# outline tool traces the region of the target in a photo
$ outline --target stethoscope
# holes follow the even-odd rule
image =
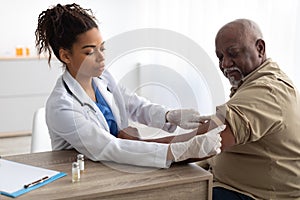
[[[64,86],[69,94],[79,102],[79,103],[82,107],[87,106],[94,112],[95,115],[96,113],[96,111],[92,105],[88,103],[84,102],[81,101],[70,89],[64,80],[63,76],[62,79]],[[109,88],[107,86],[107,90],[110,92],[111,92]],[[97,77],[100,79],[101,79],[101,77]]]
[[[81,101],[70,89],[64,80],[63,76],[62,79],[64,86],[69,94],[79,102],[79,103],[82,107],[86,106],[90,107],[88,108],[94,112],[95,115],[96,113],[96,111],[93,106],[88,103],[84,102]],[[100,78],[99,76],[98,78]]]
[[[86,107],[85,106],[89,108],[90,109],[86,112],[89,113],[91,111],[95,117],[99,120],[98,122],[95,123],[99,123],[99,121],[101,121],[102,121],[100,116],[97,113],[97,112],[91,104],[84,102],[81,101],[70,89],[64,80],[63,76],[62,79],[64,86],[69,94],[75,99],[77,100],[82,107]],[[107,89],[110,93],[112,91],[107,87]],[[101,77],[97,77],[100,79],[101,79]]]

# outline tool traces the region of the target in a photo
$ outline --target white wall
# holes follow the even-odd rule
[[[263,30],[267,44],[267,49],[270,55],[281,64],[294,67],[285,67],[293,77],[293,72],[289,68],[295,68],[295,61],[296,49],[299,45],[299,40],[296,33],[299,32],[299,14],[300,4],[298,0],[100,0],[96,1],[80,0],[71,1],[63,0],[59,1],[53,0],[42,1],[38,0],[31,0],[27,1],[13,0],[8,1],[0,0],[1,5],[0,10],[2,16],[0,20],[1,28],[1,37],[0,56],[14,54],[14,47],[18,45],[30,46],[34,47],[34,32],[36,27],[38,14],[50,6],[59,2],[63,4],[65,3],[76,2],[84,7],[93,9],[100,23],[101,28],[105,38],[107,39],[122,32],[138,28],[145,28],[149,27],[169,29],[183,34],[194,40],[201,45],[214,60],[216,60],[214,54],[214,37],[216,32],[224,23],[237,18],[250,18],[258,22]]]
[[[98,19],[100,29],[105,39],[109,40],[122,33],[136,29],[147,28],[157,28],[166,29],[181,34],[197,44],[202,48],[207,55],[201,54],[200,58],[206,59],[203,63],[211,61],[217,71],[217,60],[214,54],[214,37],[219,28],[226,23],[237,18],[249,18],[254,20],[261,26],[267,45],[267,55],[277,61],[281,66],[300,88],[300,81],[297,76],[299,61],[298,62],[300,41],[299,37],[296,36],[300,34],[300,3],[296,0],[102,0],[92,1],[85,0],[69,1],[63,0],[59,1],[49,0],[45,1],[35,0],[22,1],[18,0],[14,0],[6,1],[0,0],[1,5],[0,10],[1,15],[0,22],[1,26],[0,51],[0,57],[14,55],[14,48],[19,45],[31,47],[31,51],[33,55],[34,38],[34,32],[36,28],[38,15],[41,11],[58,2],[62,4],[76,2],[86,8],[92,8]],[[122,62],[115,62],[113,69],[118,69],[116,73],[127,73],[129,68],[136,66],[139,62],[143,65],[159,64],[161,55],[147,54],[146,58],[140,52],[135,55],[129,54],[121,59]],[[181,57],[175,56],[168,61],[164,62],[164,66],[178,68],[189,65],[179,60],[176,67],[173,61]],[[224,87],[224,91],[213,91],[224,93],[227,97],[229,90],[229,85],[226,79],[218,72],[216,80],[222,80]],[[204,101],[193,106],[202,111],[211,112],[212,105],[206,110],[207,99],[201,98]],[[201,67],[207,66],[199,66],[200,74],[205,78],[196,83],[201,85],[206,85],[205,73],[201,73]],[[167,77],[167,74],[162,74],[158,72],[149,76],[154,76],[161,80]],[[204,95],[208,94],[207,87],[203,86],[202,90]],[[151,97],[151,91],[144,90],[144,95]],[[186,105],[186,101],[183,98],[178,105]],[[0,69],[3,73],[1,61],[0,63]],[[185,72],[179,70],[181,74]],[[46,88],[44,92],[49,92]],[[154,99],[156,102],[161,100]]]

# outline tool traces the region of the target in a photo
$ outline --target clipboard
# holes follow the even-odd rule
[[[66,173],[33,166],[7,160],[0,158],[0,194],[14,198],[45,185],[50,183],[62,177],[66,176]]]

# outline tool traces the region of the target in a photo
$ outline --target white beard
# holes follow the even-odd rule
[[[230,83],[232,86],[232,87],[236,88],[239,87],[239,86],[241,82],[244,77],[244,76],[241,70],[237,67],[232,67],[230,68],[225,68],[223,74],[226,75],[224,76],[228,78]],[[240,79],[236,80],[234,76],[229,76],[229,72],[231,72],[232,71],[238,71],[240,74]]]

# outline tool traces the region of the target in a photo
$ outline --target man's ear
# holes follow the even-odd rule
[[[256,42],[256,47],[259,54],[259,57],[264,57],[265,55],[265,43],[263,39],[258,39]]]
[[[69,64],[71,62],[70,57],[70,51],[62,48],[59,49],[59,54],[60,58],[65,64]]]

